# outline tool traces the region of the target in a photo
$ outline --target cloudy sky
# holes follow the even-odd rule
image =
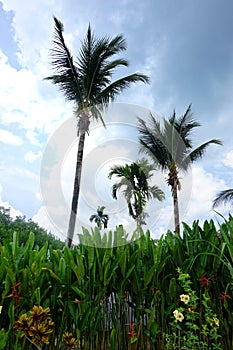
[[[150,111],[161,117],[169,117],[174,109],[180,116],[192,102],[193,115],[202,125],[194,135],[195,146],[212,138],[219,138],[225,143],[222,147],[214,145],[209,148],[203,160],[195,164],[188,175],[182,175],[183,189],[181,193],[181,219],[190,224],[197,218],[202,223],[204,219],[218,218],[211,208],[212,201],[218,191],[232,187],[233,167],[232,121],[233,117],[233,46],[232,42],[233,24],[233,0],[148,0],[144,1],[132,0],[107,1],[101,0],[82,1],[78,0],[43,0],[37,1],[0,0],[0,150],[0,205],[11,208],[12,215],[25,215],[56,234],[60,229],[64,235],[72,188],[76,146],[76,126],[72,116],[73,106],[65,102],[61,93],[44,78],[51,74],[49,56],[54,30],[53,15],[64,23],[66,41],[74,54],[78,53],[80,41],[85,35],[89,22],[97,35],[111,36],[122,33],[127,41],[127,51],[123,54],[130,62],[130,67],[120,72],[125,75],[138,71],[150,75],[151,83],[147,86],[140,84],[131,88],[119,97],[106,116],[107,131],[98,125],[93,127],[86,143],[85,162],[78,227],[90,225],[89,217],[98,205],[105,205],[110,217],[110,227],[118,223],[130,225],[123,197],[117,202],[111,198],[111,182],[105,177],[111,164],[134,161],[138,156],[137,138],[135,133],[136,115],[147,117]],[[171,225],[172,203],[169,190],[159,177],[158,181],[168,197],[164,203],[148,208],[150,216],[149,224],[155,237],[159,235]],[[48,145],[57,146],[62,144],[58,154],[62,156],[55,170],[50,163],[50,174],[44,171],[51,156]],[[230,207],[219,207],[220,212],[227,216]]]

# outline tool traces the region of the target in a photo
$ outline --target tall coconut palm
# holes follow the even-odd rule
[[[112,38],[107,37],[99,38],[94,35],[89,24],[86,36],[82,42],[79,54],[75,61],[65,42],[63,35],[63,24],[54,16],[55,28],[54,45],[51,51],[51,64],[55,74],[46,78],[59,87],[67,100],[74,103],[75,111],[78,121],[78,134],[79,138],[74,185],[73,192],[71,210],[66,245],[71,246],[73,238],[77,212],[78,204],[85,137],[89,130],[89,126],[92,118],[99,119],[104,123],[102,116],[103,108],[107,106],[120,92],[127,88],[133,83],[142,82],[148,84],[149,80],[147,76],[139,73],[132,74],[116,80],[112,82],[112,76],[116,69],[121,66],[128,67],[128,61],[122,58],[114,58],[112,57],[126,49],[126,42],[122,35],[118,35]]]
[[[221,204],[227,204],[229,202],[233,204],[233,189],[229,189],[221,191],[220,191],[215,198],[213,202],[213,209]]]
[[[94,221],[99,229],[101,230],[102,229],[102,225],[104,225],[104,228],[107,228],[108,220],[109,220],[109,216],[106,214],[104,214],[104,211],[105,207],[103,206],[98,206],[97,211],[97,213],[90,216],[90,220],[91,222]]]
[[[112,195],[114,199],[117,199],[117,191],[123,188],[123,193],[127,202],[130,216],[136,221],[137,228],[143,224],[145,224],[145,220],[146,214],[144,210],[148,200],[154,198],[161,201],[165,198],[163,191],[156,185],[150,186],[149,181],[152,176],[152,171],[154,168],[146,159],[142,159],[142,160],[121,166],[117,165],[111,167],[109,174],[109,178],[111,179],[113,175],[121,179],[120,181],[114,184],[112,188]]]
[[[180,231],[179,208],[178,203],[178,190],[182,189],[178,174],[180,170],[187,171],[190,165],[202,157],[209,145],[213,144],[222,145],[221,141],[217,139],[213,139],[204,143],[196,148],[193,148],[193,143],[190,137],[193,130],[201,125],[196,121],[192,119],[191,106],[190,104],[182,117],[177,118],[175,110],[169,119],[163,119],[162,125],[152,114],[148,123],[138,117],[139,122],[138,126],[139,134],[139,140],[142,147],[141,150],[151,157],[155,163],[161,170],[167,174],[166,180],[171,189],[173,200],[174,214],[175,230],[179,235]]]

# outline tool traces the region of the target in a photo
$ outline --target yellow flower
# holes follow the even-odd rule
[[[1,314],[3,306],[1,304],[0,307],[0,314]]]
[[[174,317],[176,318],[179,312],[177,311],[179,310],[174,310],[173,313]]]
[[[176,309],[173,313],[174,316],[177,321],[182,322],[184,318],[183,314],[177,310]]]
[[[182,294],[181,296],[180,294],[180,297],[181,301],[182,301],[186,304],[188,304],[190,300],[190,299],[189,295]]]
[[[215,318],[213,320],[216,326],[219,327],[219,319]]]

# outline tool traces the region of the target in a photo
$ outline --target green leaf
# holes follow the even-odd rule
[[[146,272],[145,279],[145,286],[149,286],[148,285],[151,281],[153,277],[156,270],[156,265],[153,265],[147,273]]]
[[[86,298],[84,297],[86,296],[84,292],[82,292],[79,288],[75,286],[71,286],[71,287],[74,291],[76,293],[82,298]]]
[[[110,350],[115,350],[116,348],[116,342],[115,340],[117,332],[115,328],[113,328],[110,334]]]

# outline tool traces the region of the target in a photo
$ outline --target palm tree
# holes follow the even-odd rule
[[[148,200],[155,198],[161,202],[165,197],[163,192],[157,185],[150,186],[149,181],[152,176],[152,171],[155,168],[145,159],[141,159],[140,161],[131,163],[132,164],[126,164],[123,166],[116,165],[110,168],[109,177],[111,179],[113,175],[121,179],[120,181],[114,184],[112,188],[112,195],[114,199],[117,199],[117,192],[124,186],[123,193],[127,202],[130,216],[135,220],[136,220],[137,228],[143,224],[146,224],[145,221],[146,214],[144,210]]]
[[[228,189],[226,190],[220,191],[217,195],[213,202],[213,208],[220,205],[221,204],[225,204],[229,202],[233,203],[233,189]]]
[[[178,202],[178,190],[182,189],[178,174],[180,170],[187,171],[190,165],[202,157],[210,144],[216,144],[220,145],[223,143],[219,140],[215,139],[206,142],[194,149],[193,148],[193,143],[190,137],[191,132],[201,124],[192,119],[191,106],[190,104],[182,117],[177,118],[175,110],[169,120],[163,119],[163,125],[150,114],[150,120],[148,124],[140,118],[138,118],[139,122],[138,128],[139,132],[139,140],[142,147],[141,150],[151,157],[155,163],[163,172],[167,173],[167,177],[166,180],[171,189],[173,199],[174,213],[175,230],[179,235],[180,231],[179,209]]]
[[[90,219],[91,223],[94,219],[94,221],[97,225],[97,226],[100,230],[102,229],[102,225],[104,225],[104,228],[107,228],[107,224],[108,224],[109,217],[108,215],[103,213],[105,208],[104,206],[98,206],[96,214],[91,215]]]
[[[122,35],[118,35],[112,38],[105,37],[101,38],[97,38],[93,33],[89,24],[85,39],[81,43],[79,54],[75,61],[64,40],[63,33],[64,28],[62,23],[54,16],[55,28],[55,34],[53,42],[54,46],[51,51],[51,63],[55,74],[46,78],[59,87],[67,100],[73,102],[75,107],[75,112],[78,122],[78,132],[79,140],[76,165],[76,169],[73,192],[71,210],[66,245],[71,246],[73,238],[77,212],[80,186],[85,136],[88,132],[90,123],[92,118],[99,119],[104,123],[102,116],[103,109],[122,91],[127,88],[133,83],[141,82],[148,83],[149,79],[145,74],[135,73],[116,80],[112,82],[112,76],[116,69],[121,66],[128,67],[128,61],[122,58],[112,59],[112,57],[126,49],[126,42]]]

